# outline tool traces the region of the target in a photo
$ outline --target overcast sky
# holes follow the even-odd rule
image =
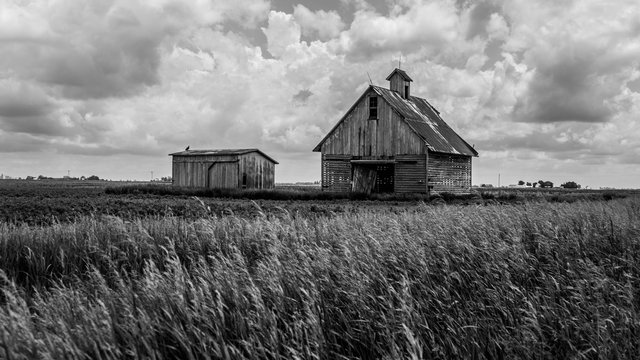
[[[276,182],[320,180],[320,156],[311,150],[368,86],[367,71],[376,85],[387,86],[385,79],[402,57],[402,67],[413,78],[412,93],[431,101],[448,124],[479,151],[481,157],[473,159],[473,184],[496,183],[500,172],[503,184],[543,179],[559,183],[570,180],[589,186],[640,187],[640,4],[637,0],[515,1],[307,0],[296,2],[288,0],[1,0],[0,13],[0,173],[15,176],[97,175],[102,178],[143,180],[172,174],[169,154],[190,145],[192,149],[257,147],[278,160]]]

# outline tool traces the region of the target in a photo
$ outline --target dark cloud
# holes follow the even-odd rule
[[[467,40],[471,39],[477,36],[486,36],[487,34],[486,27],[490,20],[492,14],[500,12],[500,6],[491,1],[482,1],[475,4],[470,12],[470,21],[466,35]]]
[[[600,69],[597,64],[602,54],[586,44],[571,44],[564,48],[558,49],[553,53],[545,53],[543,49],[533,56],[533,63],[536,67],[532,78],[524,95],[519,98],[514,108],[513,114],[516,121],[547,123],[571,121],[586,122],[607,122],[613,113],[611,108],[607,105],[607,100],[615,96],[620,87],[613,83],[611,77],[607,82],[604,77],[608,71],[619,71],[615,69]]]
[[[37,39],[4,41],[0,42],[0,50],[3,54],[0,65],[22,79],[28,79],[56,86],[66,98],[98,98],[127,96],[138,92],[146,86],[158,83],[158,67],[160,63],[160,49],[165,39],[179,31],[178,24],[172,23],[161,11],[134,5],[129,8],[115,5],[111,2],[103,2],[99,5],[92,2],[60,2],[51,5],[47,13],[49,27],[46,31],[41,29]]]
[[[0,81],[0,117],[6,118],[23,117],[33,117],[42,116],[52,111],[53,105],[44,92],[34,86],[12,80]]]
[[[5,153],[13,153],[36,152],[42,151],[49,148],[49,141],[42,138],[27,134],[21,133],[5,132],[0,129],[0,152]]]
[[[551,152],[564,152],[579,151],[587,149],[591,146],[574,139],[561,139],[552,133],[548,133],[537,131],[533,133],[521,136],[511,136],[507,134],[497,134],[489,140],[483,140],[476,142],[477,148],[488,150],[523,150]]]
[[[64,128],[60,122],[47,116],[32,116],[6,117],[0,116],[0,129],[1,129],[7,132],[16,133],[24,133],[38,135],[59,136],[65,134]]]
[[[304,103],[305,103],[310,96],[314,94],[309,90],[307,89],[303,89],[293,96],[293,100],[297,102]]]

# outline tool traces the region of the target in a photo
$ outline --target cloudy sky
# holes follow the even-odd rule
[[[500,173],[503,184],[543,179],[558,183],[573,180],[591,187],[640,187],[640,3],[635,0],[568,0],[564,1],[532,0],[370,0],[184,0],[1,0],[0,13],[0,173],[15,176],[95,175],[113,179],[147,179],[171,174],[170,158],[166,154],[184,149],[259,147],[278,160],[277,182],[320,180],[320,155],[310,151],[368,86],[367,71],[376,85],[387,86],[385,79],[402,57],[402,66],[414,80],[412,94],[428,99],[455,130],[481,153],[473,162],[473,184],[496,183]]]

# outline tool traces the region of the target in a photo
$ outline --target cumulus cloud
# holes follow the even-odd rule
[[[388,16],[382,15],[367,8],[357,11],[349,29],[341,34],[341,38],[337,43],[340,49],[356,59],[360,59],[385,52],[402,52],[409,53],[428,48],[430,55],[445,47],[447,43],[455,39],[458,33],[458,18],[454,4],[448,1],[417,2],[408,7],[400,6]]]
[[[530,46],[523,52],[523,60],[531,70],[531,80],[526,90],[520,94],[513,114],[519,121],[546,122],[579,121],[586,122],[608,122],[619,105],[622,88],[621,84],[631,76],[638,63],[637,59],[640,55],[640,46],[634,45],[636,36],[628,30],[625,17],[613,20],[605,26],[593,20],[596,13],[617,8],[604,9],[600,5],[577,3],[568,9],[563,10],[574,20],[568,24],[557,17],[540,25],[542,31],[534,35],[529,31],[537,21],[528,19],[528,25],[519,25],[513,37]],[[637,7],[631,13],[639,14]]]
[[[339,14],[335,11],[328,11],[320,10],[313,12],[303,5],[299,4],[295,6],[293,14],[296,21],[301,27],[303,35],[307,37],[313,37],[317,36],[319,39],[324,41],[336,37],[345,26]]]
[[[304,5],[292,3],[273,11],[268,0],[200,0],[188,2],[174,0],[16,1],[0,2],[0,151],[26,159],[45,158],[26,154],[30,151],[73,154],[75,160],[98,155],[105,168],[124,157],[170,170],[166,154],[190,144],[192,148],[259,147],[280,160],[279,180],[295,180],[308,173],[307,180],[317,180],[319,165],[310,151],[368,86],[368,72],[375,84],[386,86],[384,79],[402,57],[402,67],[414,78],[412,93],[426,98],[440,110],[445,120],[480,151],[481,158],[474,160],[474,182],[501,167],[516,168],[526,163],[530,172],[541,171],[552,166],[588,174],[578,166],[601,163],[613,174],[616,164],[632,163],[638,156],[640,125],[635,118],[640,111],[639,64],[640,7],[633,1],[593,2],[418,0],[337,1]],[[111,171],[118,172],[123,166],[111,165]],[[46,161],[56,163],[53,154]]]
[[[262,29],[267,38],[268,46],[268,51],[275,57],[280,57],[285,51],[288,46],[296,44],[300,41],[301,33],[300,25],[297,23],[292,15],[281,12],[271,11],[269,15],[268,26]]]
[[[43,90],[38,87],[26,82],[19,81],[15,79],[0,79],[0,117],[7,118],[20,117],[39,116],[47,114],[52,109],[52,102]]]
[[[506,24],[500,24],[504,21],[499,14],[500,12],[500,7],[495,1],[483,0],[485,1],[480,1],[472,5],[468,14],[469,18],[469,23],[467,29],[466,36],[467,40],[477,36],[487,36],[489,32],[494,33],[497,31],[502,31]]]

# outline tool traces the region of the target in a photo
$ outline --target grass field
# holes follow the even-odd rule
[[[471,359],[609,358],[634,359],[640,351],[640,198],[634,192],[544,194],[485,193],[466,198],[405,199],[393,198],[353,201],[348,199],[302,200],[195,197],[190,193],[157,194],[151,191],[105,190],[105,185],[90,187],[58,185],[23,187],[0,185],[1,205],[28,204],[37,216],[18,210],[0,222],[0,358],[87,358],[283,359],[398,358]],[[59,205],[59,212],[42,210]]]

